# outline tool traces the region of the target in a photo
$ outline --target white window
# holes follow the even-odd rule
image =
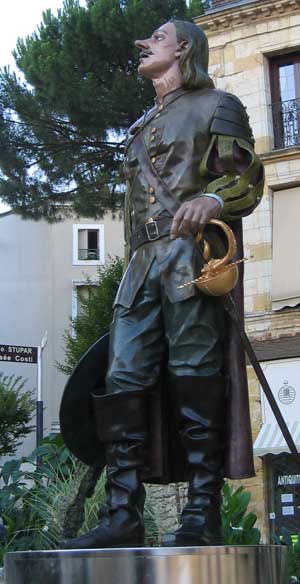
[[[105,253],[104,248],[104,225],[98,224],[73,224],[73,265],[97,265],[104,264]]]
[[[97,284],[93,282],[87,283],[86,280],[73,280],[72,285],[72,320],[79,316],[83,313],[83,301],[88,300],[91,291]]]
[[[273,203],[273,249],[272,272],[272,303],[273,309],[280,309],[286,306],[293,307],[300,303],[300,257],[299,253],[300,243],[299,216],[300,218],[300,187],[292,188],[274,192]]]
[[[98,285],[96,282],[91,282],[87,284],[86,280],[73,280],[72,285],[72,314],[71,318],[73,320],[79,316],[83,313],[83,305],[82,300],[88,300],[91,290]],[[72,332],[71,332],[73,339],[76,336],[74,328],[72,326]]]

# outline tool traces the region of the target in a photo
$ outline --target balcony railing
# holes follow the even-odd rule
[[[95,248],[91,248],[87,249],[78,249],[78,260],[88,261],[91,260],[99,260],[99,249]]]
[[[277,149],[290,147],[300,145],[300,98],[272,104],[273,118],[274,127],[275,147]]]

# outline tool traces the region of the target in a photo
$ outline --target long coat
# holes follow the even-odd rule
[[[126,239],[130,263],[115,300],[129,309],[154,257],[162,267],[162,276],[167,278],[166,287],[170,302],[180,302],[197,293],[194,287],[178,290],[178,285],[200,274],[194,271],[200,268],[191,261],[193,254],[193,243],[177,240],[179,265],[184,267],[182,274],[174,263],[167,270],[160,240],[146,243],[132,254],[130,247],[133,233],[151,218],[172,217],[181,203],[208,192],[215,192],[224,199],[224,208],[220,218],[230,222],[238,240],[238,257],[243,257],[241,217],[253,211],[262,196],[263,178],[262,167],[253,150],[253,138],[245,109],[235,96],[212,89],[187,91],[182,88],[166,96],[163,106],[157,104],[134,125],[128,141],[125,164],[127,183],[126,214]],[[61,406],[61,429],[67,445],[83,461],[92,464],[100,464],[104,460],[96,433],[89,392],[103,392],[107,359],[107,341],[101,339],[81,360],[67,384]],[[225,476],[232,478],[244,478],[254,475],[247,381],[244,352],[233,325],[228,318],[225,346],[225,359],[224,374],[228,383],[227,434]],[[164,376],[160,389],[153,394],[150,429],[150,469],[144,472],[144,481],[162,483],[187,479],[183,455],[176,430],[173,426],[172,403],[168,396],[168,377]],[[161,184],[166,186],[158,193],[150,182],[140,160],[137,136],[142,137],[147,153]],[[241,267],[239,283],[233,293],[239,312],[243,315],[243,281]],[[217,237],[214,242],[218,248]]]

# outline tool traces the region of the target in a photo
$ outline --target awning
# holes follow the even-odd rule
[[[256,456],[262,456],[268,454],[278,454],[282,452],[290,452],[286,442],[277,423],[264,423],[254,443],[253,449]],[[287,422],[287,425],[298,450],[300,452],[300,421],[296,421],[292,422]]]

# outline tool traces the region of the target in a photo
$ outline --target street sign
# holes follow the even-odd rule
[[[37,364],[38,352],[36,347],[22,346],[8,345],[0,344],[0,362],[6,362],[28,364]]]

